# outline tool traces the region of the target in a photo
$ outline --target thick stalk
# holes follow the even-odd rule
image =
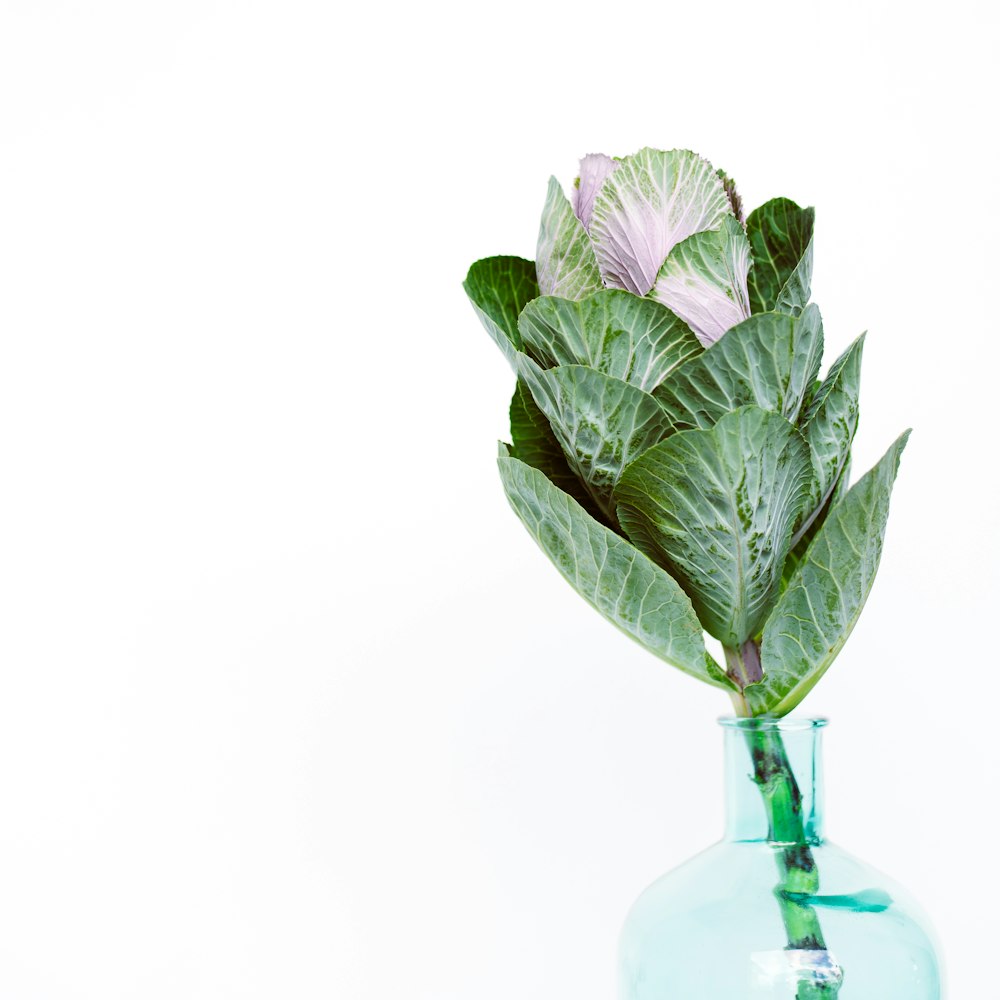
[[[769,824],[769,839],[779,845],[776,857],[780,879],[775,891],[787,936],[789,950],[826,951],[826,945],[817,911],[805,900],[817,893],[819,888],[819,872],[806,833],[799,786],[789,763],[780,731],[761,729],[746,732],[754,768],[753,776],[761,794]],[[811,979],[799,981],[795,1000],[832,1000],[840,993],[841,977],[837,976],[822,984]]]
[[[763,729],[747,729],[746,734],[753,764],[753,779],[760,791],[769,826],[769,839],[779,847],[776,855],[779,877],[775,892],[788,939],[787,950],[826,951],[826,945],[817,911],[805,900],[819,892],[819,873],[807,835],[799,786],[789,761],[780,730]],[[747,674],[754,675],[760,670],[759,648],[752,639],[738,649],[725,648],[730,676],[738,682]],[[838,971],[826,983],[804,978],[798,983],[795,1000],[833,1000],[839,995],[842,978]],[[741,695],[733,700],[739,714],[748,714],[745,700]]]
[[[727,674],[737,685],[741,691],[751,684],[757,683],[763,679],[759,647],[753,639],[749,639],[738,648],[725,646],[724,650],[727,663]]]

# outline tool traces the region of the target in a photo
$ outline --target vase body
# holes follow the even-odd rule
[[[941,975],[932,932],[924,914],[899,885],[823,837],[820,742],[823,720],[725,719],[727,820],[724,839],[651,885],[634,904],[622,932],[619,965],[620,1000],[941,1000]]]

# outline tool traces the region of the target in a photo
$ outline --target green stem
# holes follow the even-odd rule
[[[769,839],[779,846],[776,857],[780,880],[775,891],[788,940],[788,950],[825,951],[826,945],[816,910],[806,900],[816,894],[819,888],[819,871],[806,834],[800,789],[789,762],[780,732],[773,729],[747,730],[747,738],[753,762],[753,779],[760,790],[769,824]],[[795,1000],[832,1000],[840,993],[841,977],[821,984],[811,979],[799,981]]]
[[[747,729],[746,735],[753,763],[753,778],[761,794],[769,826],[769,840],[779,847],[776,857],[780,880],[774,890],[786,932],[789,950],[827,951],[818,913],[808,902],[819,890],[819,873],[808,838],[802,811],[801,791],[789,761],[780,731],[775,728]],[[758,643],[750,637],[738,647],[724,647],[728,674],[739,690],[733,693],[734,708],[739,716],[752,716],[743,692],[745,687],[762,679],[763,674]],[[799,980],[795,1000],[833,1000],[839,995],[842,975],[823,983],[810,979]]]

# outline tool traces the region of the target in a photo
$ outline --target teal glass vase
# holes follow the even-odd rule
[[[824,838],[820,739],[825,720],[721,719],[725,737],[726,825],[724,839],[652,884],[635,903],[626,920],[620,943],[619,978],[621,1000],[936,1000],[942,996],[940,965],[928,919],[899,885]]]

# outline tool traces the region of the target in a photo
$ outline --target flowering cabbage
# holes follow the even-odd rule
[[[880,557],[892,486],[907,434],[902,435],[874,468],[849,487],[850,452],[856,429],[863,336],[851,344],[820,379],[824,331],[819,309],[810,300],[814,212],[776,198],[744,217],[734,182],[692,151],[645,149],[619,160],[600,154],[585,156],[570,199],[555,178],[550,179],[534,261],[497,256],[473,263],[464,286],[476,312],[518,377],[510,411],[511,443],[500,447],[499,465],[504,487],[515,512],[568,581],[606,618],[660,657],[701,680],[728,691],[741,714],[779,716],[793,709],[826,671],[854,626],[872,585]],[[723,665],[706,650],[704,632],[723,644]]]

